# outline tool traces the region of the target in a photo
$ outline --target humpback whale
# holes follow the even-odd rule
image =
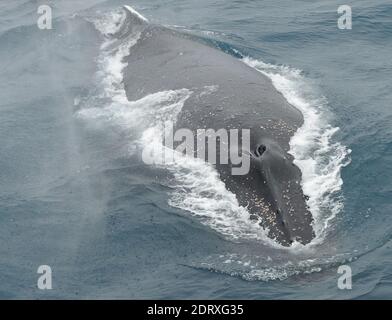
[[[138,35],[138,40],[126,58],[127,65],[124,70],[124,86],[128,100],[135,101],[155,92],[191,88],[195,92],[184,104],[175,124],[176,128],[187,128],[196,133],[197,129],[250,129],[250,146],[238,145],[239,150],[250,157],[250,167],[248,173],[243,175],[231,175],[231,164],[216,163],[216,168],[227,189],[236,195],[239,205],[246,207],[252,219],[268,232],[268,236],[284,246],[290,246],[294,241],[306,245],[316,236],[312,226],[313,218],[306,203],[307,198],[303,193],[301,185],[301,170],[293,163],[294,159],[289,152],[289,140],[303,123],[303,117],[300,111],[288,103],[282,95],[274,87],[270,79],[236,58],[202,41],[194,36],[151,23],[129,6],[124,6],[128,19],[116,37],[122,37],[131,33]],[[214,87],[208,94],[197,93],[197,88]]]

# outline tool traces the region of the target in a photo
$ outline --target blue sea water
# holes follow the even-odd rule
[[[348,2],[353,8],[352,30],[339,30],[337,25],[339,1],[273,0],[260,1],[212,0],[134,0],[130,1],[78,0],[59,1],[3,0],[0,5],[0,297],[9,299],[28,298],[113,298],[298,299],[390,299],[392,291],[391,215],[392,181],[392,3],[385,0]],[[117,104],[121,88],[122,55],[117,55],[124,44],[118,44],[118,51],[108,52],[103,45],[118,21],[124,4],[131,5],[151,21],[193,34],[244,61],[269,76],[279,91],[305,114],[305,125],[290,144],[303,172],[305,187],[309,190],[319,233],[317,241],[308,247],[280,248],[262,237],[253,237],[235,220],[243,211],[204,167],[187,175],[188,180],[184,182],[183,168],[159,168],[142,163],[135,154],[137,123],[148,122],[147,107],[136,102]],[[38,4],[49,4],[53,9],[53,30],[41,30],[36,26]],[[37,289],[37,268],[41,265],[51,265],[53,276],[53,289],[44,291]],[[352,290],[339,290],[337,269],[342,264],[352,268]],[[192,180],[193,184],[209,183],[215,188],[209,198],[184,184],[201,174],[203,181]],[[174,182],[168,176],[168,171],[174,175]]]

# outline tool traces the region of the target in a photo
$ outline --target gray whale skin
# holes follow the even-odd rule
[[[116,36],[120,38],[126,36],[130,33],[140,34],[139,40],[132,48],[126,60],[128,64],[124,71],[124,85],[128,100],[135,101],[155,92],[187,88],[193,91],[213,85],[218,89],[208,94],[193,94],[185,103],[178,117],[176,124],[176,128],[187,128],[196,133],[196,129],[250,129],[250,150],[241,150],[250,156],[250,169],[247,175],[232,175],[230,165],[216,164],[216,168],[227,189],[235,194],[240,205],[246,207],[252,219],[268,231],[268,236],[284,246],[289,246],[295,241],[304,244],[309,243],[315,236],[312,225],[313,219],[306,202],[301,186],[301,171],[293,162],[293,156],[288,153],[290,139],[304,121],[301,112],[288,103],[285,99],[273,86],[270,79],[234,57],[214,48],[191,36],[168,28],[150,23],[130,7],[125,6],[127,17],[125,23]]]

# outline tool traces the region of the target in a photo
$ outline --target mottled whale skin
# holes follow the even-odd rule
[[[268,235],[284,246],[289,246],[295,241],[304,244],[309,243],[315,236],[312,226],[312,216],[306,204],[306,200],[301,187],[301,171],[293,162],[293,157],[288,153],[290,139],[303,122],[303,117],[299,110],[290,105],[273,86],[270,79],[237,59],[190,36],[158,25],[150,24],[130,7],[126,7],[128,21],[120,32],[119,37],[131,33],[140,34],[139,40],[132,48],[130,54],[125,60],[128,64],[124,71],[124,84],[127,96],[130,101],[138,100],[151,93],[187,88],[195,92],[185,103],[176,123],[176,128],[187,128],[196,133],[196,129],[250,129],[251,142],[250,150],[240,149],[251,157],[250,172],[245,175],[232,175],[230,165],[216,164],[216,168],[227,189],[235,194],[240,205],[248,208],[251,218],[268,231]],[[207,86],[213,86],[217,89],[208,94],[199,94]]]

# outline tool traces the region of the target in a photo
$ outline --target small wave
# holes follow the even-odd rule
[[[225,274],[243,279],[249,281],[274,281],[279,280],[281,281],[293,276],[304,276],[316,273],[319,273],[332,267],[341,265],[345,263],[349,263],[357,259],[350,254],[346,253],[338,254],[331,256],[312,258],[299,257],[299,259],[285,260],[277,259],[268,255],[260,256],[256,255],[229,253],[213,255],[208,257],[202,262],[196,261],[191,267],[202,269]]]

